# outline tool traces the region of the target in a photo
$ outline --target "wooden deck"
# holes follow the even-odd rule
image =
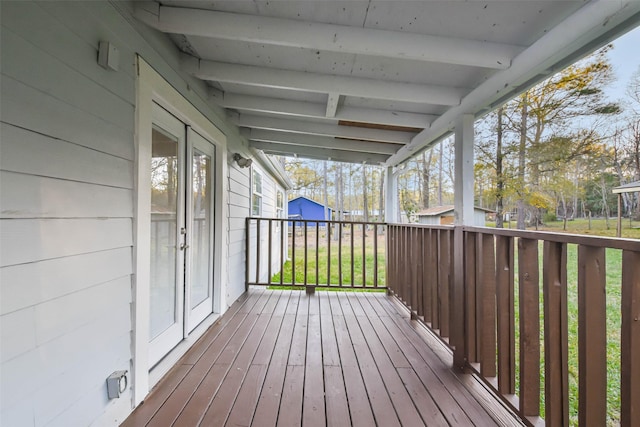
[[[394,298],[381,293],[321,292],[311,296],[299,291],[274,291],[252,288],[200,339],[125,422],[124,426],[311,426],[437,426],[456,425],[463,426],[520,425],[472,375],[455,375],[451,369],[451,354],[440,341],[414,322]]]

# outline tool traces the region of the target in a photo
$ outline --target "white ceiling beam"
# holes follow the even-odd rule
[[[458,105],[465,92],[464,89],[430,85],[425,85],[334,75],[234,64],[204,60],[183,54],[181,61],[182,70],[200,79],[221,82],[240,84],[270,88],[294,90],[326,94],[330,92],[348,96],[399,101],[421,104],[429,104],[451,106]]]
[[[335,116],[337,112],[338,106],[340,99],[340,94],[338,93],[329,93],[328,96],[326,112],[326,117],[330,118]]]
[[[388,155],[372,153],[355,152],[333,149],[303,146],[298,146],[258,141],[250,141],[249,146],[256,149],[262,150],[266,153],[292,157],[297,156],[307,158],[328,160],[355,163],[378,164],[384,163],[388,159]]]
[[[296,48],[303,48],[323,51],[404,59],[498,69],[505,69],[509,67],[512,59],[521,51],[522,47],[511,45],[456,38],[320,23],[242,14],[163,6],[157,5],[154,11],[152,7],[137,8],[136,15],[140,20],[161,31],[165,32]]]
[[[384,154],[389,155],[393,154],[402,146],[394,144],[376,142],[349,140],[323,136],[298,134],[268,130],[252,129],[250,134],[249,139],[253,141],[257,141],[278,143],[290,145],[296,145],[341,150],[358,152]]]
[[[410,142],[412,138],[417,133],[378,129],[372,129],[326,123],[307,122],[303,121],[259,116],[245,114],[241,114],[234,121],[236,125],[247,128],[279,131],[322,136],[326,136],[383,142],[399,144],[406,144]]]
[[[640,1],[634,0],[611,1],[607,0],[597,0],[588,3],[551,30],[518,56],[509,69],[497,72],[465,97],[460,105],[452,108],[433,121],[432,125],[414,137],[411,143],[405,146],[388,160],[387,166],[394,166],[406,161],[423,149],[427,148],[452,132],[458,117],[464,114],[481,114],[495,108],[555,73],[637,26],[640,21]]]
[[[397,111],[350,107],[340,107],[334,119],[329,119],[325,117],[326,108],[324,104],[307,102],[229,93],[224,93],[223,97],[212,97],[212,101],[225,108],[274,114],[292,117],[303,117],[324,119],[335,123],[336,120],[350,121],[408,127],[423,129],[429,127],[430,122],[437,116],[423,114]]]

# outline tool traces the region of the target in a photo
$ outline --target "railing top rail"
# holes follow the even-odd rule
[[[454,230],[455,227],[452,225],[448,225],[426,224],[404,223],[388,223],[385,225],[392,226],[397,226],[411,228],[425,228],[429,229],[450,230]]]
[[[636,239],[611,238],[609,237],[580,235],[564,233],[537,231],[504,229],[488,227],[468,226],[463,226],[464,231],[513,237],[516,237],[562,243],[578,244],[595,247],[602,247],[636,251],[640,251],[640,240]]]
[[[247,217],[247,221],[256,220],[269,220],[282,222],[303,223],[323,223],[338,224],[369,225],[373,225],[384,226],[388,224],[384,222],[366,221],[342,221],[336,220],[314,219],[307,219],[285,218],[279,218],[257,217]]]

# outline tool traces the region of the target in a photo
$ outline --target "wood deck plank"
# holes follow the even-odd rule
[[[423,425],[423,421],[420,416],[409,395],[384,345],[378,336],[367,315],[356,317],[370,350],[397,414],[402,425],[409,426],[418,426]],[[350,294],[348,297],[353,307],[360,307],[361,312],[366,313],[355,294]],[[394,344],[394,351],[398,346]],[[408,365],[405,358],[405,364]]]
[[[333,318],[331,310],[331,306],[328,294],[324,292],[320,294],[320,315],[322,346],[322,361],[324,366],[340,366],[340,359],[333,322]]]
[[[140,406],[123,422],[122,427],[133,427],[146,425],[148,422],[172,393],[186,375],[192,366],[179,364],[174,367],[169,373],[164,381],[156,387],[151,392]]]
[[[353,347],[342,311],[340,313],[333,316],[333,320],[342,368],[350,415],[351,415],[352,425],[366,427],[375,425],[375,421],[368,396]],[[337,298],[332,295],[332,299]]]
[[[322,351],[320,315],[311,313],[319,313],[318,297],[314,295],[305,295],[310,301],[310,312],[308,317],[305,374],[304,389],[303,412],[303,417],[302,422],[303,426],[323,426],[326,424],[325,419],[325,391],[324,387]]]
[[[386,426],[401,425],[384,383],[368,344],[361,330],[356,316],[346,295],[339,294],[339,298],[343,312],[345,320],[360,369],[377,425]]]
[[[252,420],[266,374],[268,365],[251,365],[249,368],[225,426],[233,427],[240,426],[247,426],[251,425]]]
[[[302,414],[304,383],[305,365],[288,365],[286,369],[286,373],[278,417],[277,426],[286,427],[300,425]]]
[[[443,385],[445,390],[452,398],[447,398],[445,393],[434,399],[438,401],[441,397],[444,401],[454,400],[448,408],[459,415],[446,418],[450,421],[462,417],[479,426],[492,425],[496,422],[470,393],[459,380],[450,366],[446,365],[422,337],[410,324],[407,316],[403,318],[391,301],[386,299],[377,300],[389,309],[391,322],[386,322],[385,326],[394,324],[398,326],[403,333],[405,338],[416,350],[426,366],[431,369],[427,370],[414,366],[416,373],[429,375],[430,370]],[[404,348],[406,358],[411,359],[412,350],[408,346]],[[433,383],[434,379],[424,383],[429,388]],[[455,410],[454,404],[458,406],[460,410]],[[470,425],[463,422],[462,425]]]
[[[326,399],[326,425],[330,427],[337,427],[351,424],[348,401],[342,369],[340,366],[330,366],[324,365],[324,375]]]
[[[437,405],[413,369],[409,368],[399,368],[398,372],[402,380],[410,394],[411,398],[426,424],[430,426],[449,426],[449,424],[440,411]]]
[[[250,295],[246,293],[240,298],[244,301],[239,303],[237,301],[229,308],[227,313],[210,327],[209,329],[187,353],[181,363],[184,364],[195,364],[199,358],[203,355],[212,343],[228,324],[235,321],[237,313],[246,306],[253,307],[259,299],[262,294],[257,292]]]
[[[286,314],[283,319],[276,343],[262,388],[256,409],[253,422],[253,426],[272,426],[276,425],[285,378],[288,356],[292,338],[295,321],[295,314]]]
[[[451,366],[451,355],[439,341],[410,319],[408,312],[393,297],[372,293],[322,292],[310,295],[297,291],[272,291],[253,288],[216,323],[184,357],[124,423],[124,427],[152,425],[194,426],[198,425],[257,426],[326,425],[330,426],[457,425],[518,425],[517,420],[492,412],[493,406],[500,406],[472,376],[453,373]]]
[[[241,348],[219,390],[207,411],[203,419],[202,424],[211,426],[224,425],[230,413],[253,358],[268,324],[271,313],[263,313],[258,318],[250,333],[244,341]],[[226,363],[223,359],[221,363]],[[271,307],[275,307],[274,303]]]
[[[214,341],[210,347],[195,364],[171,395],[149,422],[149,426],[156,426],[171,425],[180,415],[187,405],[190,412],[198,412],[208,409],[188,403],[199,388],[204,379],[215,363],[228,366],[232,360],[230,354],[235,355],[239,340],[243,342],[258,319],[256,312],[261,311],[271,295],[262,293],[254,306],[247,310],[244,317],[238,315],[237,319],[242,319],[238,327],[234,329],[235,322],[230,322]],[[212,398],[216,391],[207,387],[205,394]],[[214,343],[218,340],[224,343],[220,350]],[[237,314],[244,312],[241,307]]]

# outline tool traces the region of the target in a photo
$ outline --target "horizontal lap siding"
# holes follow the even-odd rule
[[[239,169],[234,163],[229,165],[228,174],[228,183],[227,187],[228,191],[228,243],[229,247],[228,256],[228,276],[227,299],[229,305],[245,291],[245,220],[250,214],[250,168]]]
[[[108,71],[96,65],[98,36],[94,29],[91,43],[69,27],[80,22],[62,22],[49,11],[63,11],[59,6],[19,2],[2,2],[2,114],[1,118],[2,152],[0,159],[0,236],[0,269],[2,361],[2,425],[89,425],[115,405],[130,405],[129,391],[118,401],[107,401],[105,379],[113,370],[130,369],[132,284],[134,120],[135,84],[132,51],[121,45],[121,72]],[[90,21],[83,6],[74,9],[84,21]]]

